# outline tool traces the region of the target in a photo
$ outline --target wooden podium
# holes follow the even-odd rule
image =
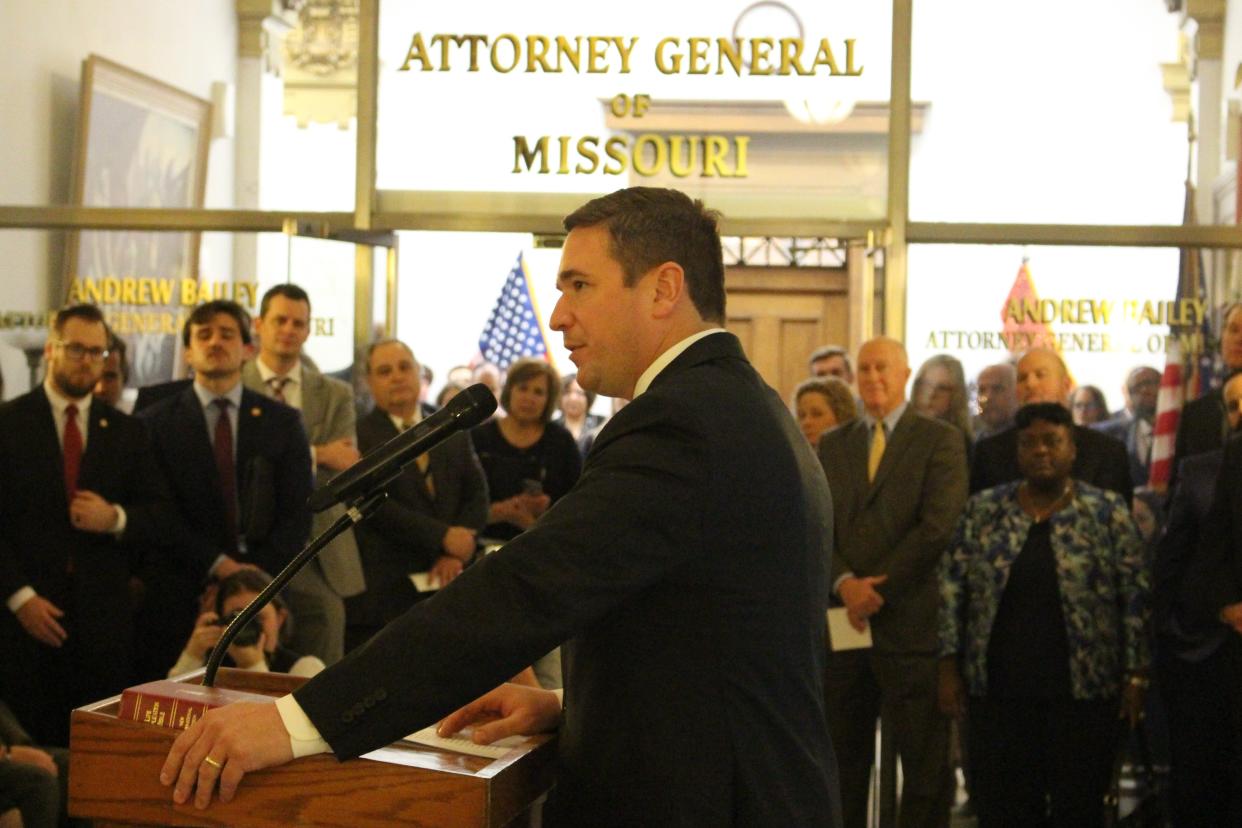
[[[118,719],[119,695],[78,709],[71,717],[69,808],[71,815],[115,824],[197,826],[341,826],[500,826],[523,824],[531,804],[552,785],[554,747],[551,736],[532,737],[530,747],[518,747],[496,760],[446,752],[402,742],[344,763],[327,754],[301,758],[282,766],[247,774],[231,804],[214,800],[207,810],[172,803],[171,788],[160,785],[157,775],[179,731]],[[289,675],[221,669],[217,686],[280,697],[305,681]],[[186,680],[200,682],[201,671],[187,675]]]

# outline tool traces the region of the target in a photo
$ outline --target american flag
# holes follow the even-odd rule
[[[1165,491],[1172,476],[1176,434],[1183,402],[1197,398],[1211,388],[1215,357],[1210,348],[1210,327],[1206,313],[1204,317],[1197,329],[1190,325],[1170,325],[1170,343],[1158,397],[1148,485],[1160,491]],[[1196,248],[1182,248],[1180,257],[1177,299],[1194,299],[1205,300],[1206,296],[1201,255]],[[1184,226],[1196,224],[1193,185],[1187,180]],[[1197,333],[1198,352],[1183,352],[1181,339]]]
[[[505,281],[500,293],[479,338],[479,351],[484,359],[497,365],[503,372],[513,361],[526,356],[548,357],[547,339],[522,256],[519,254]]]

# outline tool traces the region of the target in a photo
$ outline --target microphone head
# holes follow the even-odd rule
[[[494,413],[498,406],[497,399],[489,388],[480,382],[466,388],[457,394],[445,405],[445,409],[451,412],[458,426],[462,428],[469,428],[484,422]]]

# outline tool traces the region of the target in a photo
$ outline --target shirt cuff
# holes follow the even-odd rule
[[[838,577],[832,584],[832,592],[840,598],[840,587],[844,580],[850,579],[855,577],[854,573],[850,572],[847,572]]]
[[[118,537],[122,535],[127,525],[127,516],[125,511],[120,504],[113,504],[117,514],[117,518],[115,524],[109,531]]]
[[[31,586],[27,585],[14,592],[7,600],[7,605],[10,611],[15,614],[23,605],[31,599],[37,596],[36,591]]]
[[[290,735],[290,743],[294,759],[320,753],[331,752],[331,747],[321,736],[317,729],[292,695],[292,693],[276,699],[275,705],[285,728]]]
[[[318,469],[317,456],[316,446],[312,445],[310,447],[312,473]]]

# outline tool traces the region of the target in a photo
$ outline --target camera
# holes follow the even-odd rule
[[[247,647],[256,645],[259,640],[261,629],[257,616],[249,622],[240,630],[235,638],[231,643],[236,646]],[[243,611],[239,610],[233,612],[226,616],[217,620],[215,624],[226,628]]]

